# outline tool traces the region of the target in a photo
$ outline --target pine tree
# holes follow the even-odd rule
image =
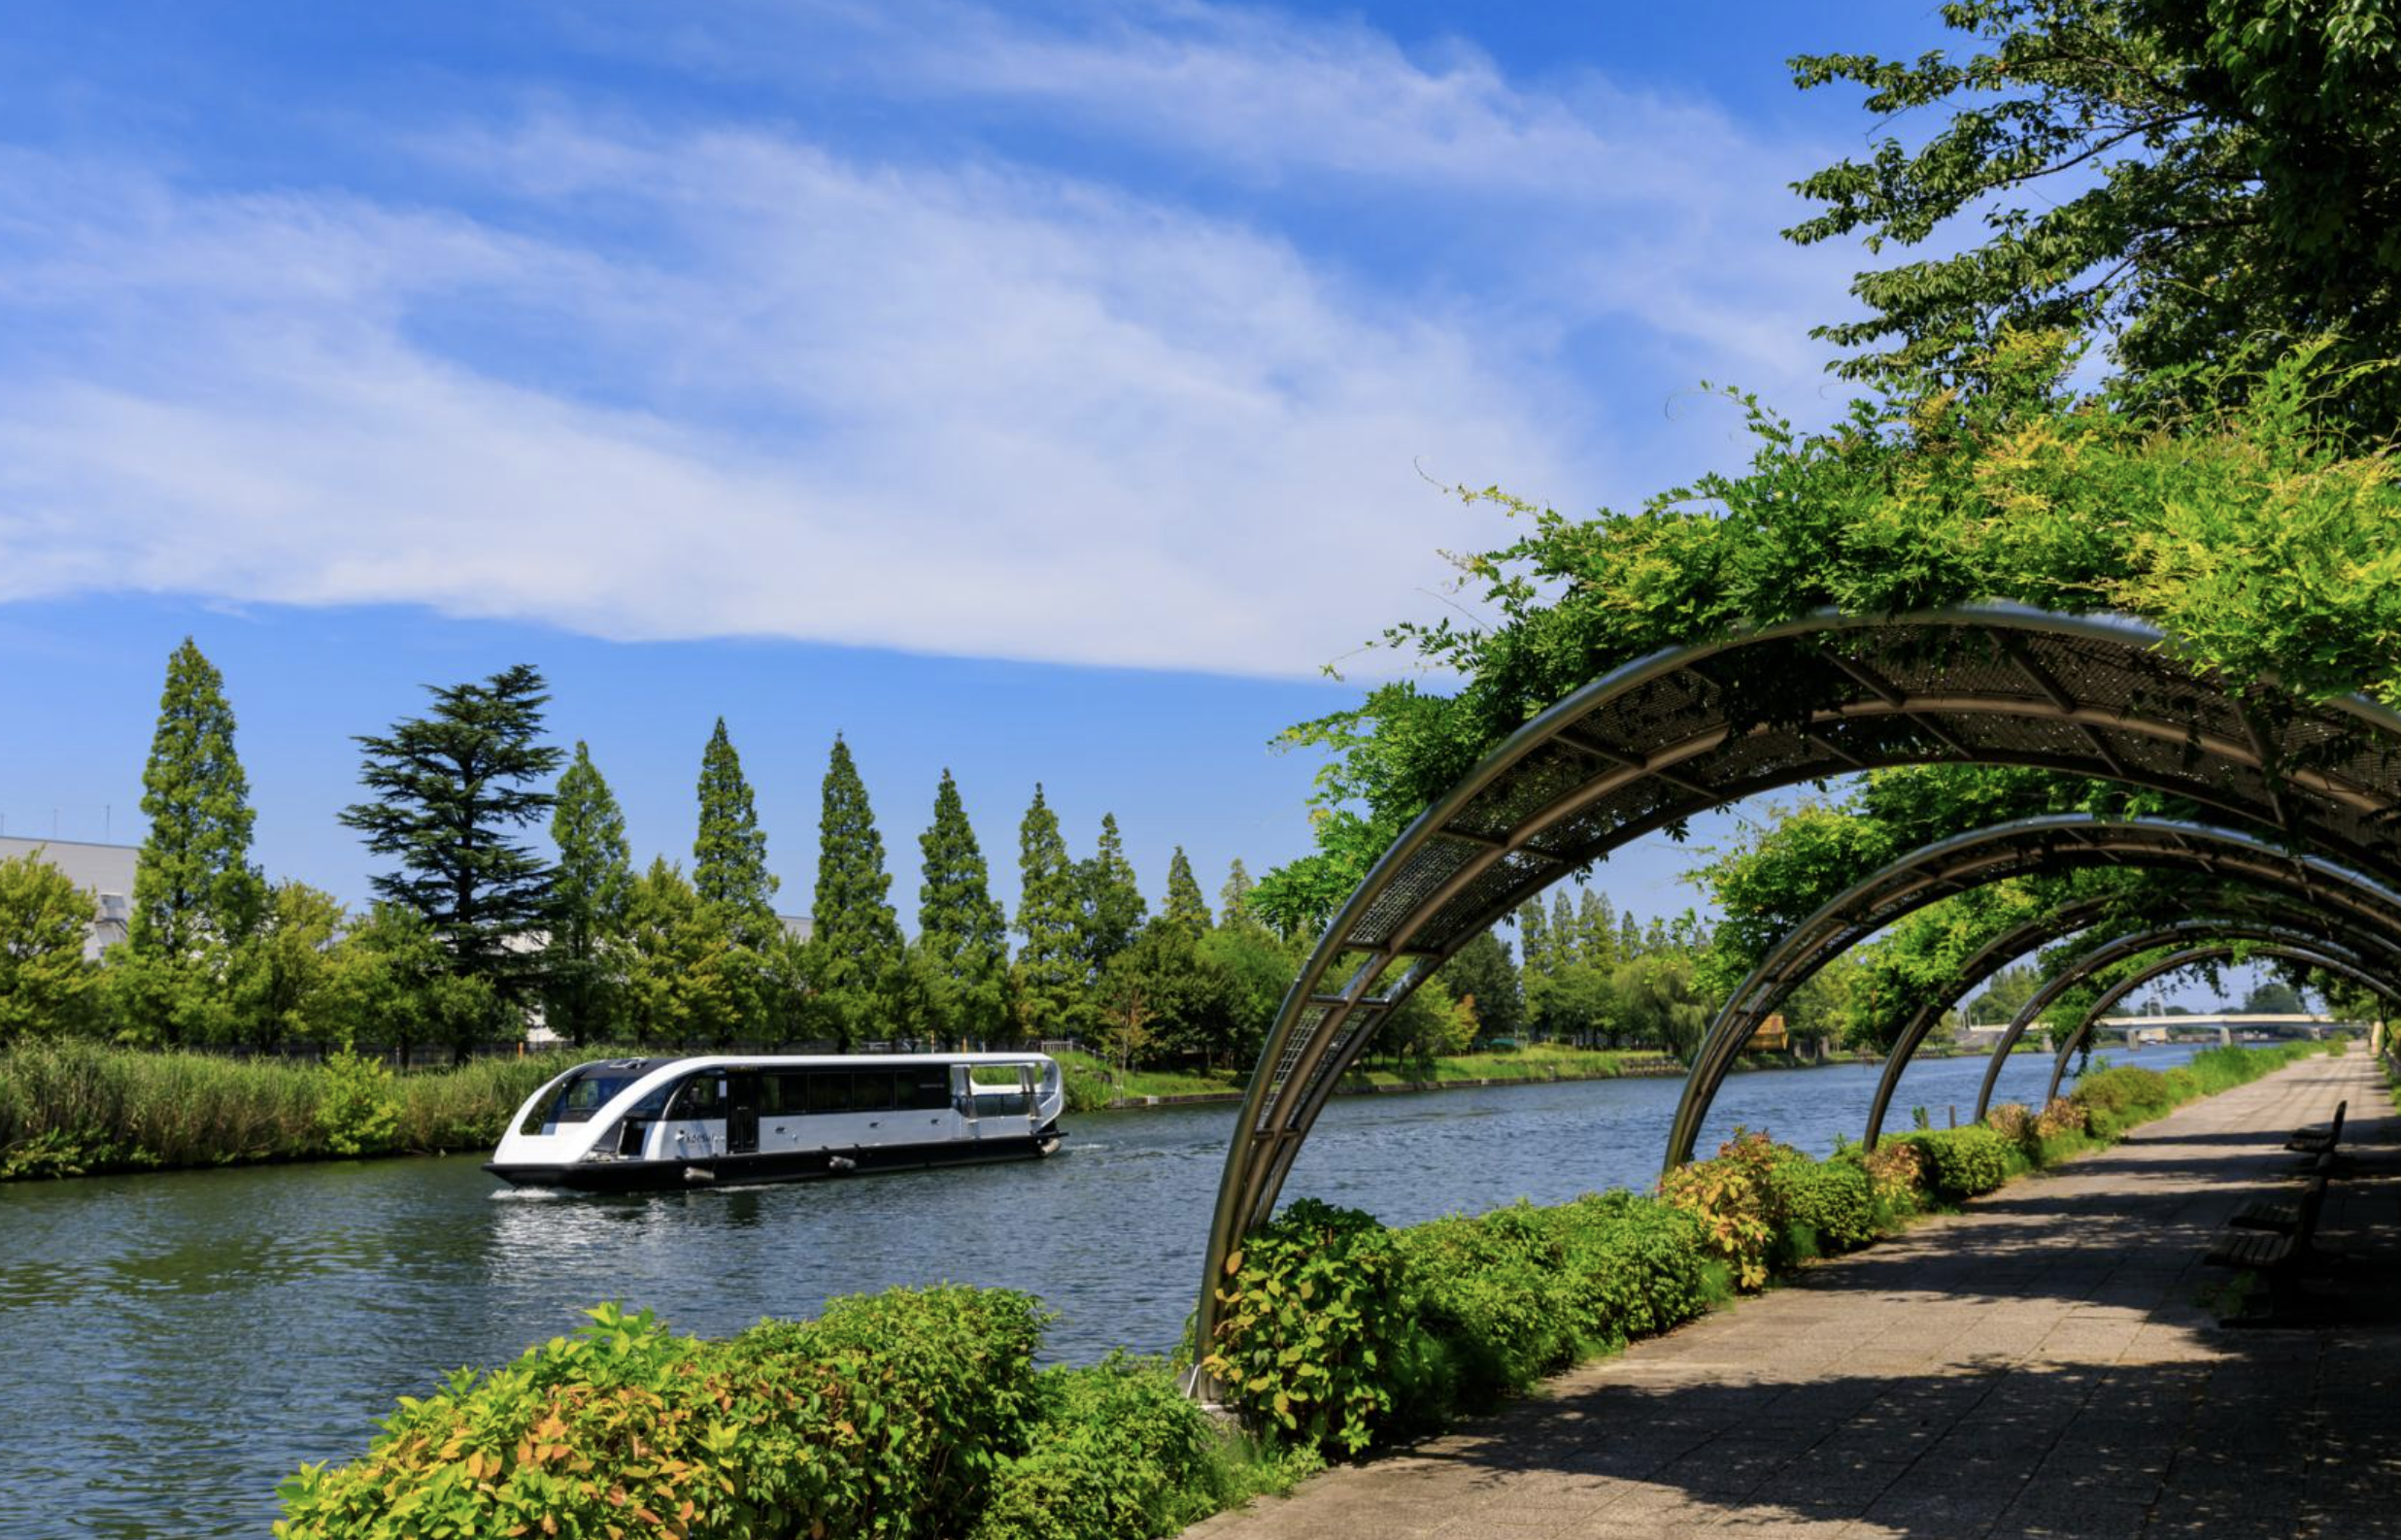
[[[1639,921],[1630,911],[1620,916],[1618,934],[1616,962],[1621,965],[1642,956],[1646,950]]]
[[[743,776],[740,761],[720,716],[704,752],[698,788],[699,815],[692,883],[702,901],[725,907],[735,921],[737,931],[757,941],[772,934],[776,922],[771,899],[780,884],[766,869],[765,837],[758,825],[753,791]]]
[[[1018,956],[1015,981],[1021,1025],[1030,1040],[1067,1034],[1081,1021],[1085,971],[1077,953],[1080,916],[1075,876],[1056,818],[1037,784],[1032,801],[1021,823],[1021,898],[1015,927],[1024,939]]]
[[[1129,946],[1147,919],[1147,908],[1133,868],[1124,854],[1123,843],[1113,814],[1104,814],[1096,854],[1076,868],[1080,913],[1078,948],[1089,978],[1096,981],[1109,958]]]
[[[401,870],[370,879],[379,898],[416,913],[432,928],[459,975],[487,982],[505,999],[523,993],[530,969],[510,943],[545,920],[550,872],[535,854],[509,835],[551,812],[553,797],[529,784],[557,769],[561,752],[538,743],[547,696],[539,671],[521,663],[478,683],[427,688],[435,703],[428,718],[401,720],[389,734],[355,737],[364,751],[360,780],[377,799],[345,808],[340,820],[364,834],[370,853],[399,857]]]
[[[947,1037],[986,1039],[999,1036],[1005,1025],[1007,949],[1005,917],[1000,905],[989,895],[988,869],[950,770],[945,767],[936,793],[932,822],[921,837],[924,881],[921,887],[918,948],[928,963],[933,1003]]]
[[[1196,938],[1212,927],[1213,921],[1183,848],[1179,845],[1173,849],[1168,875],[1163,918],[1183,927]]]
[[[149,825],[136,867],[127,943],[136,954],[178,966],[196,965],[215,978],[229,947],[257,922],[265,887],[248,859],[254,819],[245,775],[234,749],[235,721],[219,673],[188,636],[170,657],[140,804]]]
[[[1255,885],[1240,858],[1236,857],[1232,862],[1229,874],[1220,894],[1220,913],[1224,923],[1231,926],[1237,923],[1258,924],[1258,920],[1251,908],[1251,894]]]
[[[578,740],[571,763],[558,779],[550,834],[559,856],[552,877],[550,944],[546,954],[546,1024],[576,1044],[610,1037],[615,1019],[615,967],[607,954],[624,936],[626,907],[634,879],[623,814],[606,782],[592,762],[586,742]]]
[[[902,940],[889,896],[890,883],[883,847],[863,786],[845,741],[837,733],[822,790],[821,842],[809,954],[809,982],[832,1009],[845,1045],[877,1023],[880,993],[889,988],[903,956]]]

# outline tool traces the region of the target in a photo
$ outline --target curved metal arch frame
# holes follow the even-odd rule
[[[1205,1249],[1196,1325],[1204,1354],[1217,1317],[1216,1283],[1237,1235],[1267,1218],[1309,1128],[1380,1021],[1465,942],[1534,894],[1648,832],[1757,792],[1870,768],[1921,762],[2012,763],[2160,789],[2384,869],[2401,872],[2388,819],[2401,795],[2401,715],[2357,696],[2312,704],[2280,695],[2266,679],[2247,697],[2182,661],[2157,629],[2120,616],[2062,616],[2012,603],[1985,603],[1902,616],[1818,614],[1695,646],[1665,649],[1612,670],[1534,716],[1403,831],[1345,902],[1288,991],[1266,1040],[1231,1142]],[[1359,959],[1341,987],[1320,993],[1326,976],[1344,955]],[[1757,663],[1773,682],[1721,675],[1722,662]],[[1373,993],[1388,969],[1407,963],[1397,984]]]
[[[1703,1120],[1754,1027],[1825,963],[1890,923],[1944,897],[2010,877],[2099,864],[2190,868],[2306,894],[2312,901],[2350,915],[2369,928],[2401,938],[2401,894],[2354,871],[2317,857],[2294,854],[2240,831],[2162,820],[2098,820],[2078,814],[2018,820],[1935,842],[1886,865],[1829,901],[1770,951],[1720,1010],[1697,1055],[1676,1113],[1664,1164],[1671,1169],[1690,1159]],[[1895,1069],[1878,1089],[1888,1099]]]
[[[2141,969],[2108,988],[2087,1011],[2055,1055],[2045,1094],[2046,1105],[2057,1096],[2067,1064],[2111,1006],[2145,984],[2185,967],[2237,955],[2238,948],[2228,945],[2188,948]],[[2282,956],[2343,976],[2392,1002],[2401,1000],[2401,989],[2387,978],[2380,978],[2355,957],[2346,958],[2320,947],[2274,944],[2249,948],[2248,956]]]
[[[1904,1044],[1921,1044],[1947,1012],[2014,959],[2085,929],[2122,905],[2120,895],[2097,894],[2061,905],[1994,936],[1959,964],[1953,975],[1912,1014],[1893,1042],[1896,1055]],[[2229,884],[2199,900],[2188,898],[2178,905],[2181,915],[2238,922],[2283,923],[2303,932],[2323,921],[2320,914],[2271,889]],[[2392,949],[2393,961],[2401,967],[2401,940],[2378,940]]]
[[[1865,1130],[1865,1144],[1874,1148],[1905,1069],[1946,1011],[2012,959],[2085,929],[2116,903],[2112,896],[2095,896],[2028,921],[1993,938],[1962,964],[1950,982],[1914,1013],[1896,1039],[1884,1061]],[[2296,937],[2349,946],[2364,954],[2374,952],[2401,978],[2401,938],[2328,920],[2321,913],[2260,887],[2219,911],[2205,904],[2188,909],[2187,928],[2195,935],[2255,934],[2251,938]],[[1992,1090],[2003,1056],[1996,1054],[1980,1094],[1978,1117]],[[2215,898],[2230,900],[2238,889],[2232,884]]]
[[[2181,939],[2170,927],[2155,927],[2124,934],[2090,950],[2047,980],[2023,1004],[1998,1041],[1979,1088],[1975,1117],[1980,1121],[1988,1110],[2000,1070],[2012,1051],[2044,1013],[2063,995],[2100,970]]]

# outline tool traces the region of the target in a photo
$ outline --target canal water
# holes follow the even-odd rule
[[[1234,1109],[1212,1105],[1074,1116],[1062,1154],[1049,1161],[777,1188],[604,1197],[498,1189],[471,1156],[237,1169],[0,1186],[0,1534],[14,1537],[263,1535],[275,1514],[274,1486],[299,1463],[355,1456],[397,1395],[425,1393],[452,1367],[494,1365],[578,1323],[578,1308],[608,1298],[655,1310],[680,1329],[720,1335],[766,1317],[811,1316],[832,1295],[946,1280],[1032,1290],[1060,1314],[1047,1339],[1054,1358],[1087,1361],[1117,1346],[1164,1352],[1178,1338],[1198,1285],[1199,1255]],[[1285,1196],[1315,1195],[1402,1224],[1529,1197],[1538,1204],[1653,1180],[1681,1081],[1641,1079],[1337,1099],[1301,1155]],[[1742,1123],[1821,1155],[1860,1129],[1877,1072],[1871,1065],[1737,1075],[1719,1097],[1704,1151]],[[1924,1104],[1936,1126],[1970,1112],[1985,1059],[1924,1060],[1906,1076],[1893,1122]],[[2019,1055],[2004,1069],[2004,1099],[2039,1095],[2048,1058]],[[2190,1051],[2146,1050],[2132,1061],[2164,1068]]]

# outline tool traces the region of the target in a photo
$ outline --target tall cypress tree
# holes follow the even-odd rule
[[[1577,923],[1580,953],[1584,960],[1597,966],[1613,967],[1621,958],[1617,955],[1615,912],[1608,898],[1598,890],[1587,888],[1579,897],[1577,912]]]
[[[1542,903],[1537,897],[1523,903],[1517,912],[1523,973],[1530,979],[1548,976],[1554,970],[1554,953],[1550,929]]]
[[[1163,918],[1196,937],[1211,928],[1213,921],[1185,853],[1180,845],[1174,847],[1170,861]]]
[[[902,941],[889,894],[890,883],[882,841],[875,827],[865,789],[844,740],[837,733],[822,791],[821,847],[814,901],[809,965],[810,984],[833,1006],[845,1044],[873,1022],[879,992],[888,988],[902,956]]]
[[[1238,856],[1232,861],[1227,880],[1220,891],[1220,913],[1225,924],[1234,925],[1238,921],[1257,924],[1256,917],[1251,913],[1250,899],[1255,884]]]
[[[1076,879],[1056,817],[1038,785],[1020,829],[1021,897],[1015,927],[1023,938],[1016,970],[1020,1017],[1027,1036],[1036,1039],[1067,1033],[1081,1022],[1085,970],[1078,954],[1081,916]]]
[[[780,884],[766,869],[765,838],[757,821],[753,791],[743,775],[740,762],[721,716],[704,751],[698,787],[699,814],[692,884],[702,901],[725,907],[736,921],[736,929],[757,940],[770,933],[775,923],[772,898]]]
[[[1079,951],[1090,977],[1096,979],[1110,958],[1129,946],[1147,919],[1147,906],[1140,893],[1134,871],[1124,854],[1123,841],[1112,814],[1104,814],[1096,854],[1077,868],[1078,898],[1080,903]]]
[[[364,752],[360,780],[376,798],[345,809],[340,820],[364,834],[370,853],[398,857],[401,869],[370,879],[378,897],[421,915],[439,937],[459,975],[486,980],[506,998],[521,995],[531,968],[508,943],[546,920],[550,871],[512,832],[539,820],[553,806],[553,796],[531,784],[558,768],[561,751],[538,743],[548,697],[540,672],[521,663],[478,683],[426,687],[435,702],[429,717],[400,720],[388,735],[356,736]]]
[[[918,945],[930,962],[936,1007],[948,1036],[989,1039],[999,1034],[1005,1023],[1007,954],[1006,921],[1001,906],[989,895],[988,869],[950,771],[945,767],[938,787],[931,824],[920,837],[923,860]]]
[[[623,938],[633,875],[623,814],[606,782],[592,761],[586,742],[578,741],[570,763],[558,782],[551,833],[559,857],[553,873],[551,937],[546,955],[546,1024],[577,1043],[611,1036],[617,1018],[616,971],[607,954]]]
[[[140,806],[149,823],[136,867],[128,939],[135,954],[181,967],[214,954],[213,967],[222,960],[222,949],[245,934],[257,920],[265,888],[248,859],[254,815],[234,743],[235,723],[219,672],[188,636],[170,657]]]
[[[1581,930],[1578,924],[1571,894],[1563,887],[1553,891],[1550,937],[1552,958],[1555,967],[1563,968],[1584,960]]]

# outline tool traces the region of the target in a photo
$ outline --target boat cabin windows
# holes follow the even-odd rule
[[[536,1103],[520,1126],[524,1134],[552,1133],[560,1125],[588,1122],[641,1075],[644,1067],[640,1060],[582,1065],[561,1079],[549,1094]]]
[[[725,1070],[702,1071],[684,1081],[672,1097],[665,1116],[668,1121],[692,1121],[723,1118],[727,1100]]]
[[[925,1068],[804,1069],[772,1071],[762,1075],[761,1113],[767,1116],[850,1113],[877,1113],[907,1110],[942,1110],[951,1105],[947,1068],[939,1064]]]

